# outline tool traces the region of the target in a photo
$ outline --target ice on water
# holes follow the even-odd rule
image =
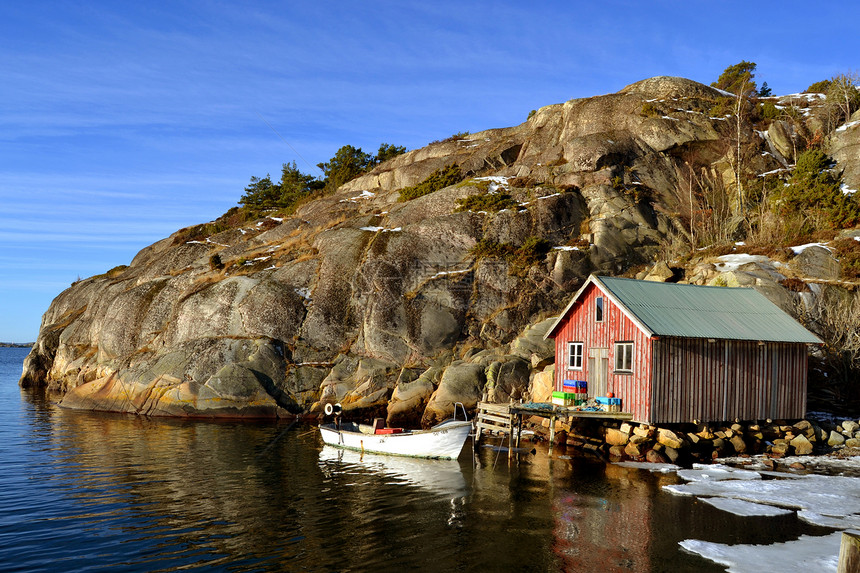
[[[701,501],[727,512],[742,516],[769,516],[784,515],[792,513],[792,510],[735,499],[729,498],[713,497],[715,498],[702,498]]]
[[[738,500],[797,511],[799,518],[811,524],[846,529],[860,526],[860,478],[839,476],[808,475],[801,478],[791,479],[731,479],[694,481],[686,484],[663,486],[667,490],[678,495],[688,495],[703,498],[721,498]]]
[[[753,471],[718,465],[696,465],[690,470],[680,470],[676,473],[689,483],[663,486],[665,490],[677,495],[694,496],[718,509],[742,516],[778,516],[796,512],[798,518],[810,524],[841,530],[860,530],[860,478],[843,476],[809,475],[796,475]],[[739,573],[769,571],[793,572],[824,571],[836,571],[842,531],[825,536],[802,536],[796,540],[768,545],[728,545],[692,539],[681,542],[682,548],[728,567],[729,572]]]
[[[777,571],[784,573],[836,572],[841,538],[841,531],[830,535],[820,537],[802,536],[798,540],[768,545],[729,545],[697,540],[686,540],[680,543],[684,549],[727,567],[728,573],[761,573],[767,571]]]

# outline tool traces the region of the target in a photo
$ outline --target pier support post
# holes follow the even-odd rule
[[[508,455],[509,463],[514,457],[514,420],[516,415],[513,410],[513,398],[511,398],[508,407],[508,429],[509,433],[508,446]]]
[[[520,441],[523,423],[523,416],[520,412],[517,415],[517,430],[515,446],[516,448],[520,448]]]
[[[842,536],[839,556],[837,573],[855,573],[860,571],[860,535],[852,533],[843,532]]]

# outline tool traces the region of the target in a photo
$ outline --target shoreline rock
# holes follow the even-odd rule
[[[794,459],[828,455],[839,455],[840,451],[852,452],[855,448],[860,456],[860,439],[851,437],[855,445],[849,446],[845,436],[860,428],[858,421],[846,420],[839,423],[812,419],[799,420],[792,423],[783,420],[739,422],[716,424],[675,424],[668,427],[608,420],[576,419],[569,422],[557,422],[556,432],[565,436],[564,445],[598,453],[610,461],[649,461],[653,463],[669,462],[675,464],[705,463],[728,458],[749,459],[754,456],[760,457],[773,468],[784,459],[792,459],[787,463],[801,463]],[[549,431],[544,419],[533,417],[528,422],[537,435],[547,436]]]

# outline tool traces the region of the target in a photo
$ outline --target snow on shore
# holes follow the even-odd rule
[[[811,243],[795,246],[789,247],[794,253],[796,255],[801,253],[808,248],[813,247],[821,247],[831,251],[833,250],[829,247],[828,247],[826,243],[818,242]]]
[[[748,263],[754,263],[777,266],[781,266],[781,263],[772,260],[768,257],[763,255],[755,255],[743,253],[737,253],[735,254],[729,254],[718,257],[715,266],[718,271],[723,272],[733,271]]]

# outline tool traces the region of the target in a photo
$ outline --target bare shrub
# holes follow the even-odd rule
[[[728,193],[720,178],[703,167],[699,172],[688,163],[682,175],[683,179],[676,193],[678,208],[677,216],[683,223],[692,249],[729,242],[739,222],[733,215]]]
[[[810,408],[824,408],[830,410],[850,409],[855,411],[860,402],[860,309],[860,297],[857,293],[835,287],[823,287],[819,295],[812,297],[798,297],[795,307],[795,314],[804,325],[822,339],[824,343],[820,350],[813,358],[809,389]]]

